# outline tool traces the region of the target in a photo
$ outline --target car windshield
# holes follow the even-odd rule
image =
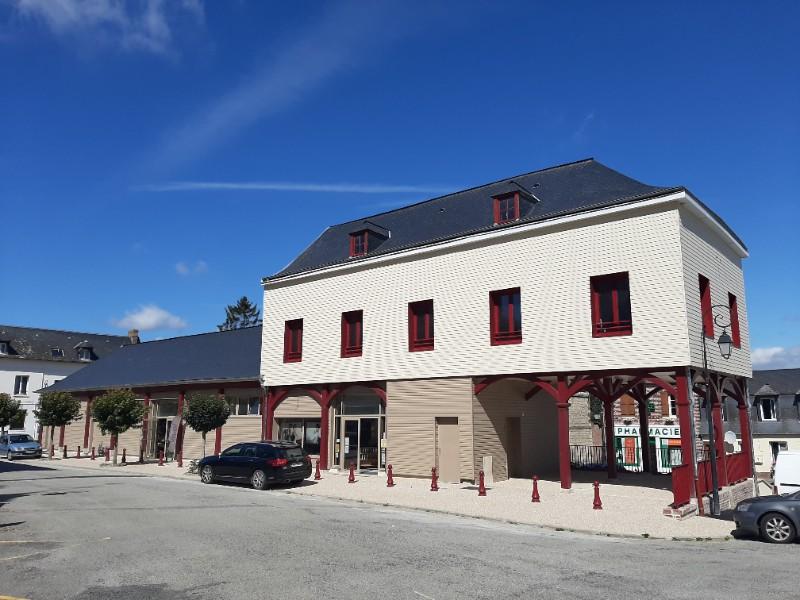
[[[10,435],[10,443],[21,443],[32,442],[33,440],[31,436],[26,434],[21,435]]]

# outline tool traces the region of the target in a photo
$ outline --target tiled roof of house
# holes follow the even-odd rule
[[[370,249],[366,257],[372,257],[442,241],[561,216],[633,202],[684,189],[680,187],[661,187],[644,184],[607,167],[592,158],[516,176],[357,220],[329,227],[303,252],[284,269],[265,279],[270,280],[360,259],[349,257],[349,235],[360,230],[380,228],[388,232],[388,237]],[[520,219],[512,223],[500,225],[494,224],[492,197],[519,190],[526,199],[520,206]],[[709,210],[713,217],[735,237],[723,221]]]
[[[792,368],[790,369],[758,370],[754,370],[752,378],[749,385],[751,395],[795,395],[800,394],[800,368]]]
[[[58,362],[84,362],[79,359],[78,348],[91,348],[91,360],[96,360],[107,356],[130,342],[128,336],[122,336],[37,328],[6,325],[0,325],[0,342],[6,342],[8,353],[0,356],[0,358],[39,360]],[[58,349],[62,352],[53,352]]]
[[[178,384],[217,383],[240,381],[253,381],[256,386],[260,378],[261,326],[178,337],[126,346],[119,351],[55,383],[44,391],[66,391],[73,392],[106,390],[115,388],[161,386]]]

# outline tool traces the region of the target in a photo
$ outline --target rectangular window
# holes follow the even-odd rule
[[[520,288],[515,288],[504,290],[490,292],[490,337],[492,345],[517,344],[522,342],[521,321],[521,301]]]
[[[350,235],[350,256],[355,257],[365,255],[368,251],[368,235],[367,231],[361,231]]]
[[[278,419],[278,439],[282,441],[287,441],[296,443],[305,449],[308,454],[319,454],[321,429],[319,419]]]
[[[741,348],[740,328],[738,310],[738,305],[736,296],[730,293],[728,294],[731,328],[731,336],[734,347]]]
[[[301,319],[285,321],[284,346],[284,362],[300,362],[302,358],[303,320]]]
[[[513,193],[494,198],[494,220],[495,224],[501,224],[511,222],[519,219],[519,193]]]
[[[591,288],[592,330],[593,337],[623,336],[632,334],[632,320],[629,281],[629,276],[627,272],[590,277],[590,284]]]
[[[434,323],[433,300],[425,300],[416,302],[409,303],[408,308],[409,344],[409,351],[413,352],[420,351],[434,350]]]
[[[79,360],[84,361],[91,361],[92,352],[90,348],[81,348],[78,350],[78,354]]]
[[[14,391],[14,395],[27,395],[27,392],[29,376],[25,375],[15,375]]]
[[[711,307],[712,307],[710,281],[702,275],[699,275],[699,288],[701,303],[701,316],[704,335],[709,338],[714,338],[714,322]]]
[[[776,404],[777,399],[773,397],[766,398],[761,397],[759,403],[759,415],[761,421],[777,421]]]
[[[0,355],[7,355],[8,353],[8,342],[2,341],[4,342],[0,342]]]
[[[250,397],[252,398],[228,399],[230,410],[230,415],[247,416],[251,416],[260,415],[261,409],[261,403],[260,398],[256,397]]]
[[[52,348],[51,350],[51,354],[52,358],[62,358],[64,357],[64,353],[62,349],[60,348]]]
[[[362,355],[363,321],[363,310],[358,310],[342,313],[341,321],[341,357],[356,357]]]

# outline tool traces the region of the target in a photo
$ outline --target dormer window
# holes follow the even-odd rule
[[[63,358],[64,356],[64,351],[60,348],[51,348],[51,357],[54,358]]]
[[[78,349],[78,356],[79,360],[84,361],[92,361],[92,349],[88,347],[83,347]]]
[[[368,251],[368,233],[366,229],[365,230],[350,234],[350,257],[356,257],[365,255]]]
[[[520,218],[520,199],[519,191],[498,196],[493,198],[494,204],[494,224],[503,224],[515,221]]]
[[[8,355],[9,353],[9,345],[7,341],[0,341],[0,355]]]

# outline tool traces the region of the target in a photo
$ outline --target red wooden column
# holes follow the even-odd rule
[[[273,437],[274,406],[274,401],[277,393],[272,389],[270,389],[267,395],[265,417],[265,423],[266,439],[272,439]]]
[[[694,424],[691,412],[689,399],[688,380],[685,369],[677,369],[675,375],[675,393],[681,439],[681,450],[682,464],[691,466],[693,474],[696,469],[695,449],[693,443],[693,432]],[[695,490],[695,495],[698,499],[700,509],[702,513],[702,504],[699,499],[697,478],[693,475]]]
[[[150,394],[148,391],[145,395],[143,402],[144,406],[144,413],[142,423],[142,433],[139,454],[139,462],[144,464],[144,458],[147,445],[149,428],[148,426],[151,400]]]
[[[640,436],[640,443],[643,472],[651,473],[649,437],[649,428],[648,403],[646,399],[638,401],[639,422]]]
[[[89,446],[89,440],[91,428],[91,424],[92,416],[91,418],[93,398],[90,394],[87,400],[85,412],[86,412],[85,417],[84,432],[83,447],[86,448]]]
[[[260,401],[261,423],[261,439],[264,440],[269,439],[267,436],[266,418],[267,412],[267,400],[268,396],[265,393],[263,386],[260,390]]]
[[[327,470],[328,466],[329,439],[330,409],[330,405],[327,399],[327,393],[323,397],[325,400],[321,407],[320,438],[320,468]]]
[[[604,411],[605,439],[608,478],[613,479],[617,477],[617,468],[614,429],[613,416],[613,402],[608,399],[604,399],[603,403]]]
[[[569,438],[569,390],[565,376],[559,376],[557,384],[557,399],[556,403],[558,416],[558,436],[559,458],[559,467],[561,486],[562,489],[571,489],[571,472]]]
[[[752,476],[752,441],[749,417],[746,400],[747,399],[741,398],[738,401],[738,406],[740,426],[740,432],[742,453],[747,457],[749,475]]]
[[[218,427],[215,431],[215,440],[214,453],[218,455],[221,453],[222,437],[222,427]],[[224,397],[224,389],[220,388],[218,391],[218,397]]]
[[[717,457],[717,464],[718,482],[720,486],[725,486],[728,484],[726,463],[727,463],[724,441],[722,420],[721,415],[721,400],[716,386],[712,385],[711,386],[712,418],[715,442],[715,450]]]
[[[178,424],[178,430],[176,438],[175,453],[176,455],[182,451],[182,445],[184,429],[183,416],[185,401],[185,390],[179,391],[177,412]]]

